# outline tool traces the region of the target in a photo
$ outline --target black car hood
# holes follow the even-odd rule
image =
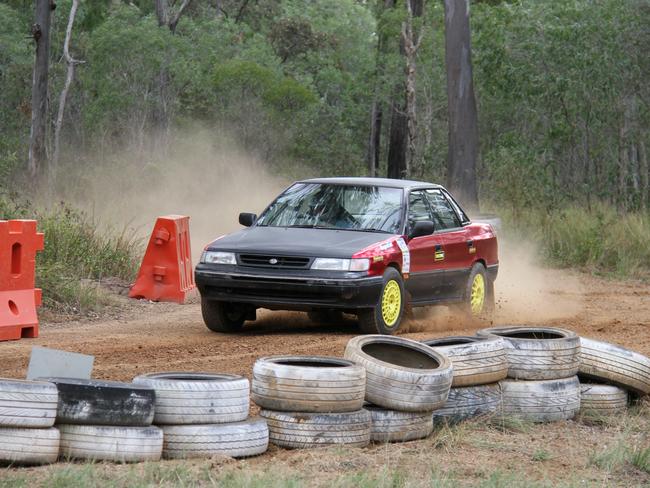
[[[377,232],[367,232],[321,229],[302,228],[268,227],[261,226],[248,228],[225,236],[211,243],[206,249],[239,252],[317,257],[326,257],[349,258],[355,253],[370,245],[390,238],[392,234]]]

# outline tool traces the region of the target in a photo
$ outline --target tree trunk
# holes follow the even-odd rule
[[[447,186],[469,210],[478,210],[478,203],[476,170],[479,145],[477,111],[473,85],[469,15],[469,2],[465,0],[444,0],[445,14],[445,59],[446,63],[449,129],[447,173]]]
[[[641,134],[638,145],[639,167],[641,182],[641,207],[644,211],[648,208],[649,176],[650,178],[645,142],[643,136],[645,134]]]
[[[28,172],[32,178],[36,178],[43,166],[47,165],[47,150],[46,146],[47,128],[48,98],[49,52],[50,38],[51,11],[56,7],[53,0],[35,0],[35,22],[32,27],[32,35],[36,45],[36,49],[33,74],[32,95],[32,109],[29,152],[28,161]]]
[[[69,47],[72,30],[79,2],[79,0],[73,0],[72,3],[65,36],[63,53],[67,66],[67,73],[65,83],[60,95],[57,117],[55,123],[54,148],[53,156],[50,168],[50,186],[53,187],[56,177],[60,153],[60,138],[68,92],[74,78],[75,65],[81,62],[72,58],[69,53]]]
[[[377,95],[376,94],[372,104],[371,113],[371,127],[367,152],[368,174],[371,177],[376,177],[379,165],[381,137],[382,113],[382,109]]]

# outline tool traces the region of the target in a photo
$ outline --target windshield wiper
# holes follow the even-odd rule
[[[351,230],[363,232],[369,232],[384,233],[393,234],[393,232],[387,231],[382,229],[372,228],[364,228],[362,229],[349,229]]]

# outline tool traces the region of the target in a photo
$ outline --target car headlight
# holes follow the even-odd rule
[[[351,259],[329,258],[316,258],[311,265],[311,269],[316,270],[341,271],[368,271],[370,264],[370,260],[365,258],[363,259]]]
[[[236,265],[236,259],[235,254],[231,252],[211,251],[204,251],[201,258],[201,263],[212,264],[219,264]]]

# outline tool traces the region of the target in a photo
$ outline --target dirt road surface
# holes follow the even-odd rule
[[[42,346],[95,355],[94,377],[127,381],[141,373],[159,371],[211,371],[235,373],[250,377],[253,364],[258,357],[277,354],[342,355],[346,342],[358,332],[353,319],[325,328],[311,324],[304,313],[259,311],[257,322],[247,325],[241,334],[219,334],[211,332],[203,325],[198,302],[181,305],[129,301],[120,297],[120,317],[115,319],[43,323],[39,339],[0,343],[0,376],[21,378],[25,376],[31,347]],[[427,440],[387,447],[377,446],[355,451],[329,449],[318,455],[305,451],[287,451],[273,447],[267,455],[242,462],[236,469],[268,470],[280,469],[288,473],[316,473],[324,485],[338,476],[361,469],[377,472],[388,469],[405,469],[426,478],[433,468],[461,479],[480,479],[495,470],[539,480],[590,482],[600,485],[650,486],[650,474],[628,465],[604,469],[593,463],[595,455],[623,441],[635,449],[650,447],[648,405],[642,408],[645,425],[632,420],[598,426],[573,422],[544,425],[520,432],[501,431],[473,423],[439,432]],[[576,272],[540,269],[525,260],[518,260],[516,265],[503,269],[498,281],[496,324],[542,324],[570,328],[582,335],[617,343],[650,356],[650,284],[603,279]],[[415,311],[400,334],[413,339],[472,334],[476,332],[447,314],[445,307]]]

